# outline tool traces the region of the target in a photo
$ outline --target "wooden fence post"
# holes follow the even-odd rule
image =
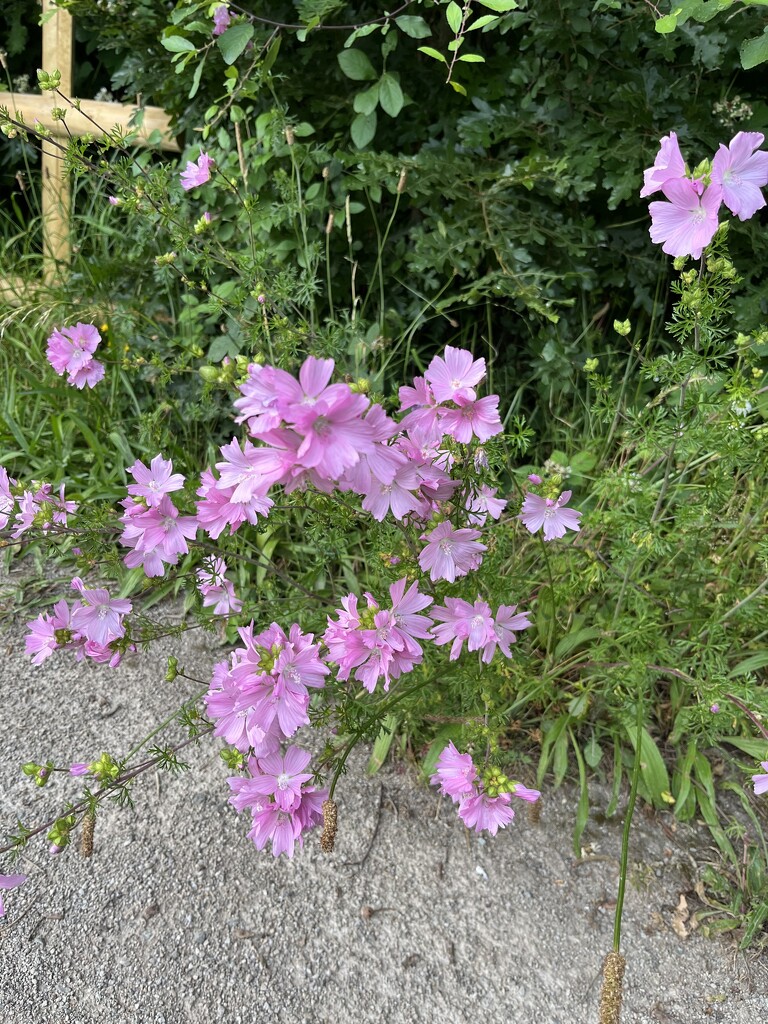
[[[70,238],[71,188],[60,150],[43,146],[42,152],[43,273],[44,279],[47,283],[55,278],[59,264],[67,264],[71,253]],[[49,72],[57,70],[61,73],[60,90],[67,96],[73,96],[73,35],[72,16],[66,11],[53,7],[51,0],[42,0],[43,17],[53,14],[44,22],[42,30],[42,55],[43,69]]]

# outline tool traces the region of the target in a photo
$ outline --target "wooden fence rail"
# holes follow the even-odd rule
[[[60,152],[42,143],[42,159],[43,276],[48,283],[65,269],[71,256],[70,224],[71,218],[71,186]],[[65,125],[51,117],[52,107],[56,105],[49,95],[10,93],[0,94],[0,98],[11,114],[21,114],[28,125],[38,121],[57,139],[66,140],[69,135],[80,137],[95,132],[93,121],[110,131],[117,125],[124,131],[137,108],[128,104],[87,100],[76,101],[81,109],[67,108]],[[67,12],[54,7],[51,0],[42,0],[43,15],[50,15],[42,27],[42,53],[43,69],[49,72],[57,70],[61,73],[60,91],[67,97],[72,97],[74,57],[72,16]],[[162,139],[160,149],[179,153],[179,147],[171,132],[169,116],[159,107],[145,107],[142,127],[138,132],[131,130],[134,145],[147,145],[150,135],[159,130]],[[29,284],[16,279],[0,278],[0,300],[17,301]]]

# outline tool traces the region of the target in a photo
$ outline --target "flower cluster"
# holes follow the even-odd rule
[[[531,624],[526,613],[515,614],[517,606],[500,605],[494,617],[489,605],[478,597],[473,606],[463,599],[445,598],[445,605],[435,607],[432,613],[442,624],[434,627],[432,634],[436,645],[443,645],[452,642],[449,660],[456,660],[460,656],[465,640],[469,651],[482,650],[482,660],[486,665],[491,662],[498,646],[507,658],[512,657],[510,645],[516,642],[515,632],[530,628]]]
[[[68,373],[67,382],[81,390],[87,384],[91,389],[105,376],[105,369],[102,363],[92,357],[101,340],[101,335],[95,326],[79,322],[74,326],[55,329],[47,340],[46,356],[50,364],[59,376]]]
[[[479,774],[470,754],[460,754],[452,741],[438,757],[435,774],[430,779],[431,783],[438,786],[443,794],[451,797],[458,806],[458,815],[466,826],[480,832],[486,830],[495,836],[499,828],[506,827],[514,818],[515,812],[511,806],[511,797],[515,796],[529,802],[536,802],[540,797],[540,792],[512,782],[495,768],[489,768]]]
[[[373,692],[379,679],[383,679],[383,687],[386,692],[392,680],[410,671],[423,660],[423,650],[417,639],[431,639],[430,628],[434,621],[427,615],[419,614],[432,603],[432,597],[420,593],[416,582],[406,590],[407,579],[403,578],[389,587],[391,605],[390,609],[382,609],[370,593],[365,594],[367,607],[360,610],[357,595],[351,594],[342,599],[342,609],[337,609],[338,620],[328,619],[328,627],[323,637],[329,652],[329,659],[339,666],[338,679],[347,680],[354,669],[354,676],[369,692]]]
[[[215,7],[213,14],[214,27],[211,34],[215,37],[222,35],[231,24],[232,16],[228,6],[225,4]]]
[[[38,528],[45,534],[56,526],[66,527],[68,523],[68,516],[77,510],[77,502],[66,500],[64,483],[60,486],[58,495],[54,495],[52,485],[48,483],[33,485],[34,489],[26,489],[14,479],[9,477],[7,471],[0,465],[0,530],[10,524],[13,528],[11,535],[14,539],[18,539],[31,528]]]
[[[119,519],[125,527],[119,541],[133,550],[123,559],[129,568],[141,566],[148,577],[163,576],[165,564],[176,565],[180,554],[188,554],[187,540],[196,537],[197,521],[193,516],[181,516],[168,494],[183,487],[184,479],[182,475],[172,473],[172,462],[159,455],[152,459],[149,469],[139,459],[128,470],[137,482],[127,487],[129,496],[120,503],[125,512]]]
[[[107,590],[102,588],[87,589],[80,577],[74,577],[71,585],[81,596],[70,606],[64,599],[54,604],[53,615],[46,613],[27,623],[29,632],[25,639],[26,654],[33,655],[33,663],[39,665],[56,650],[63,649],[74,652],[78,660],[88,659],[115,667],[120,661],[125,650],[134,648],[125,639],[124,617],[132,611],[131,600],[112,598]]]
[[[718,212],[722,204],[743,222],[766,204],[761,190],[768,182],[768,152],[758,151],[764,140],[764,135],[756,132],[738,132],[727,146],[721,144],[714,158],[689,172],[679,147],[677,135],[673,132],[661,139],[660,148],[653,166],[644,172],[644,186],[639,195],[644,198],[661,190],[667,201],[653,201],[649,207],[652,220],[650,235],[653,242],[662,244],[663,251],[675,257],[691,256],[697,260],[704,249],[712,240],[718,227]]]
[[[291,859],[296,844],[303,846],[303,836],[322,821],[322,805],[328,794],[327,790],[319,790],[311,784],[312,773],[306,771],[312,755],[296,747],[290,745],[283,756],[276,752],[259,757],[250,756],[247,763],[249,775],[230,777],[228,783],[233,792],[229,802],[240,812],[249,807],[252,815],[252,827],[248,834],[259,851],[270,841],[272,853],[276,857],[284,853]]]

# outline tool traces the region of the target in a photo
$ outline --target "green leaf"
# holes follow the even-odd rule
[[[728,678],[733,678],[742,675],[750,674],[768,665],[768,650],[764,650],[756,653],[747,658],[731,669],[728,674]]]
[[[758,761],[768,759],[768,741],[764,739],[733,737],[720,737],[719,742],[734,747]]]
[[[569,728],[568,733],[570,737],[578,766],[579,774],[580,794],[574,827],[573,842],[573,849],[576,857],[581,857],[581,839],[589,818],[589,796],[585,765],[579,745],[576,738]]]
[[[668,14],[670,15],[665,15],[656,20],[655,25],[655,31],[660,34],[669,34],[673,32],[677,25],[677,14]]]
[[[377,116],[375,110],[369,114],[358,114],[352,122],[350,129],[351,136],[354,143],[357,147],[361,149],[368,145],[375,136],[377,125]]]
[[[596,627],[586,627],[580,629],[574,630],[562,637],[555,649],[555,660],[557,661],[564,658],[574,650],[590,640],[600,637],[603,631]]]
[[[554,750],[561,738],[566,738],[566,759],[567,757],[567,736],[566,731],[571,719],[568,714],[563,714],[556,720],[546,732],[537,769],[537,788],[541,786]]]
[[[384,73],[379,82],[379,102],[386,113],[395,118],[402,109],[404,102],[403,94],[400,86],[396,78],[388,73]]]
[[[594,733],[590,738],[584,749],[584,757],[586,761],[592,769],[596,769],[599,765],[603,757],[603,751],[601,747],[596,741]]]
[[[232,65],[244,51],[254,34],[254,28],[252,24],[246,22],[231,26],[217,39],[217,43],[226,64]]]
[[[344,50],[337,54],[337,59],[341,69],[345,76],[355,81],[375,80],[376,73],[369,59],[362,50],[354,49]]]
[[[462,8],[453,0],[451,0],[446,9],[446,18],[451,29],[454,33],[458,33],[460,29],[462,21]]]
[[[192,85],[188,94],[189,99],[194,98],[198,91],[200,85],[202,72],[205,65],[206,55],[204,55],[202,60],[197,65],[194,70]]]
[[[423,53],[445,64],[447,63],[446,59],[443,54],[431,47],[426,46],[422,46],[417,49]]]
[[[474,63],[485,63],[485,58],[479,55],[475,54],[464,54],[458,57],[458,61]]]
[[[270,70],[274,64],[280,48],[282,36],[277,36],[271,45],[261,65],[262,70],[266,72]]]
[[[670,792],[670,785],[668,773],[663,759],[654,741],[646,729],[642,730],[639,754],[637,746],[637,738],[635,724],[625,720],[622,724],[632,745],[636,755],[640,757],[640,783],[639,788],[644,799],[651,803],[658,809],[663,809],[668,806],[661,794]]]
[[[494,15],[483,15],[465,27],[465,31],[469,31],[481,28],[492,23],[498,23],[500,19]]]
[[[431,35],[431,31],[425,20],[420,16],[403,15],[394,19],[396,24],[404,33],[412,38],[426,38]]]
[[[371,756],[368,763],[367,770],[368,774],[372,775],[379,771],[383,765],[389,752],[400,719],[390,712],[384,719],[381,730],[374,744]]]
[[[498,13],[507,13],[518,8],[518,4],[513,0],[479,0],[482,6],[484,6]]]
[[[161,43],[165,49],[173,53],[196,52],[196,47],[190,40],[178,35],[173,35],[161,38]]]
[[[371,113],[375,110],[379,100],[379,82],[367,89],[356,94],[354,98],[353,105],[355,112],[366,115]]]
[[[768,61],[768,30],[766,30],[762,36],[753,38],[744,42],[740,48],[740,57],[742,66],[746,71]]]

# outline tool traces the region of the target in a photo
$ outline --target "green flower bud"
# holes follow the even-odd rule
[[[165,677],[165,682],[173,682],[178,674],[178,661],[176,657],[170,656],[167,663],[167,669]]]
[[[631,321],[629,319],[622,321],[614,320],[613,327],[618,334],[625,337],[629,335],[631,331]]]

